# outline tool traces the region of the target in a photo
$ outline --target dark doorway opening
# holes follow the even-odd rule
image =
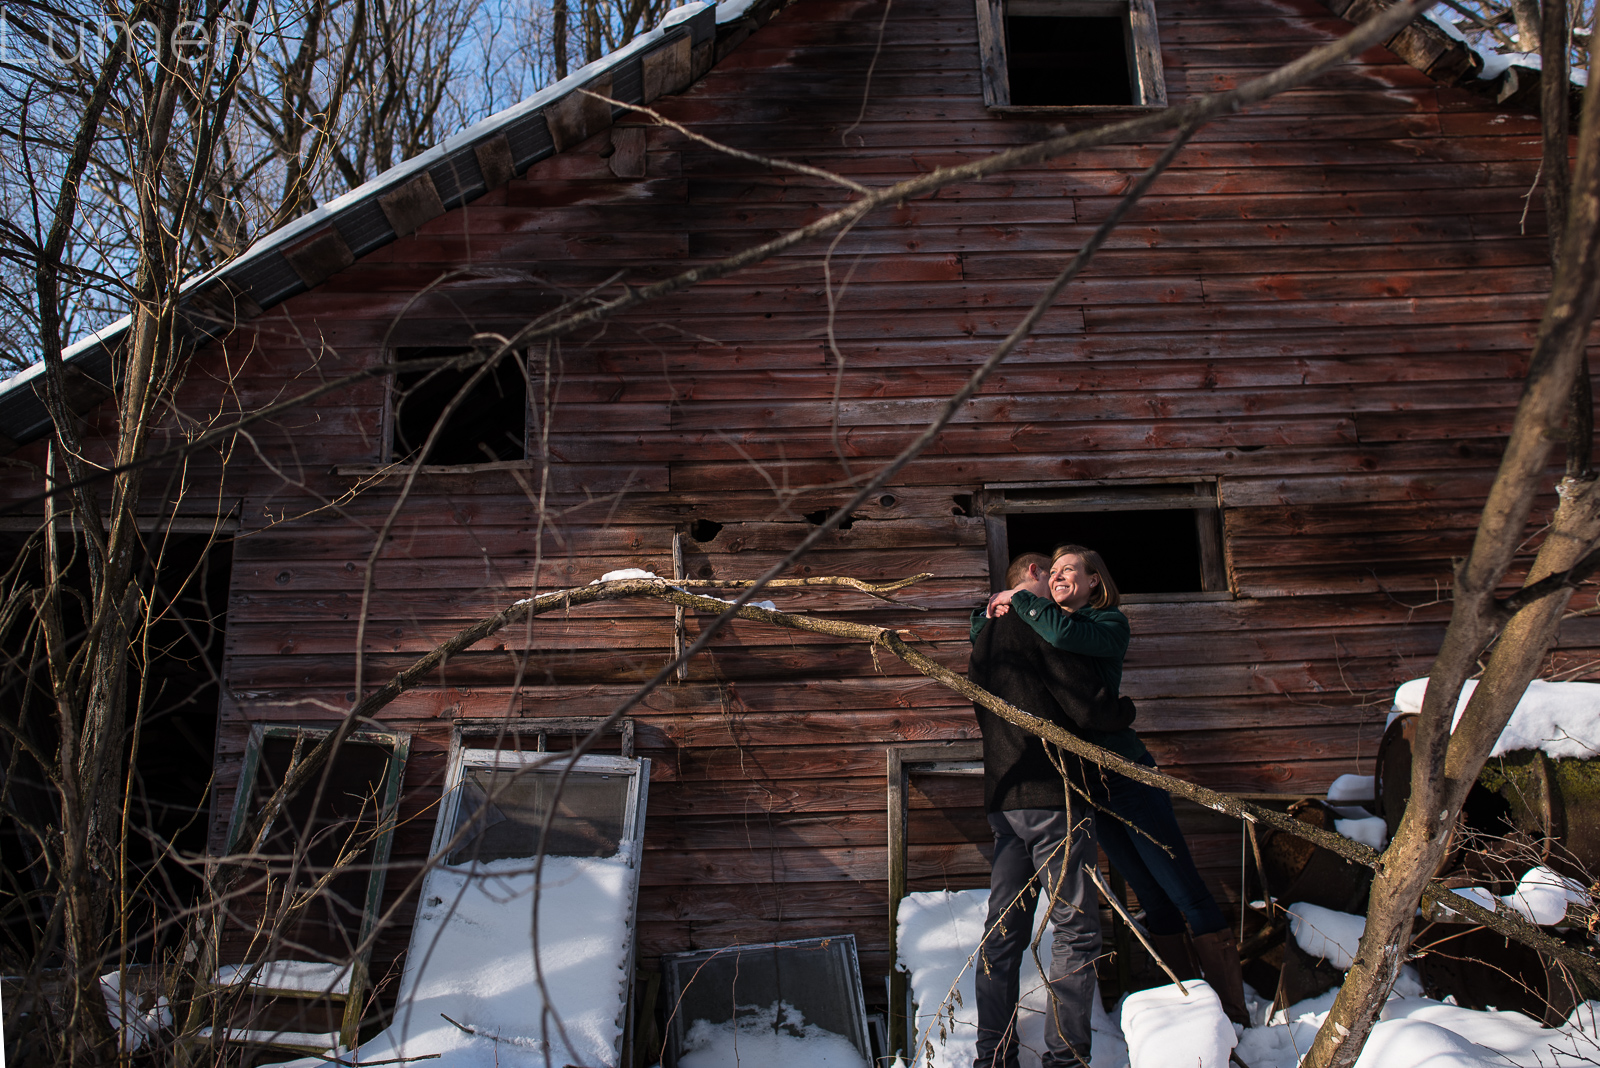
[[[156,929],[158,943],[172,948],[181,940],[182,924],[159,925],[198,903],[203,886],[201,858],[205,852],[231,562],[231,542],[220,532],[145,534],[138,577],[147,632],[133,635],[127,666],[124,744],[130,783],[127,850],[132,964],[155,960],[149,932]],[[25,618],[5,631],[6,667],[0,674],[0,711],[9,727],[0,737],[0,758],[6,770],[0,782],[0,961],[11,967],[25,967],[42,952],[48,960],[57,948],[36,942],[52,903],[36,831],[49,835],[59,826],[60,800],[53,785],[60,734],[50,698],[50,682]],[[69,564],[63,568],[62,628],[71,647],[85,635],[90,576],[80,539],[64,527],[57,531],[58,551]],[[6,594],[44,582],[41,534],[0,533],[0,557],[11,567]],[[35,754],[44,754],[49,766],[41,766]]]

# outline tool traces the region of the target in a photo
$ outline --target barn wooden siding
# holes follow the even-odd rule
[[[1255,792],[1320,791],[1338,773],[1369,771],[1392,686],[1425,671],[1446,622],[1450,558],[1463,554],[1510,419],[1548,276],[1539,199],[1526,203],[1539,155],[1537,120],[1436,85],[1379,48],[1314,84],[1204,129],[1037,331],[930,450],[801,565],[798,573],[888,579],[926,570],[937,576],[905,595],[925,613],[841,593],[780,594],[779,604],[910,629],[941,662],[964,667],[966,610],[988,590],[984,527],[969,498],[986,482],[1219,478],[1233,600],[1136,604],[1125,685],[1161,764],[1209,787]],[[368,686],[527,589],[581,584],[622,566],[670,574],[672,536],[699,519],[723,525],[713,539],[687,543],[690,575],[754,577],[811,529],[803,516],[846,499],[838,484],[891,456],[981,361],[1162,146],[1099,148],[880,212],[844,237],[825,276],[823,242],[646,308],[560,346],[547,519],[538,537],[538,475],[486,470],[421,476],[379,560],[365,648]],[[977,736],[969,707],[893,661],[844,644],[738,622],[638,710],[638,751],[653,761],[639,930],[641,954],[852,931],[874,1001],[887,968],[884,747]],[[374,253],[203,353],[183,392],[189,409],[249,408],[378,361],[386,344],[455,344],[476,330],[506,330],[619,269],[640,282],[734,251],[819,215],[848,195],[821,181],[730,159],[667,130],[617,127],[536,166],[524,177]],[[399,485],[353,473],[379,459],[383,386],[373,383],[321,398],[233,449],[227,484],[243,522],[234,550],[216,812],[227,813],[249,721],[330,723],[352,699],[355,631],[367,558]],[[801,159],[877,185],[1038,138],[1044,124],[989,115],[981,104],[972,0],[895,0],[878,52],[879,0],[799,0],[737,48],[686,94],[656,103],[668,117],[744,149]],[[618,604],[535,621],[451,660],[434,683],[393,703],[382,722],[414,736],[391,900],[425,851],[455,718],[603,714],[670,655],[671,612]],[[1348,30],[1314,0],[1157,0],[1168,92],[1174,104],[1238,84]],[[942,818],[937,795],[916,802],[910,867],[915,887],[983,873],[972,820]],[[1237,900],[1238,834],[1212,831],[1192,843],[1222,895]],[[1589,619],[1566,624],[1558,664],[1581,674],[1600,639]],[[377,950],[379,977],[407,942],[401,923]],[[842,289],[830,320],[825,277]]]

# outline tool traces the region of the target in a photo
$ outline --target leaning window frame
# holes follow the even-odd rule
[[[407,731],[355,731],[346,737],[345,744],[368,745],[387,751],[388,756],[383,778],[383,792],[372,818],[379,831],[374,840],[356,944],[360,949],[353,963],[340,1034],[344,1044],[354,1046],[371,986],[370,967],[373,937],[381,918],[380,913],[398,815],[403,778],[410,755],[411,736]],[[222,856],[231,856],[239,850],[241,832],[254,809],[252,800],[266,742],[270,739],[305,739],[307,752],[332,732],[329,728],[255,722],[251,726],[247,738]]]
[[[1154,0],[975,0],[980,58],[980,70],[986,108],[999,113],[1104,112],[1146,111],[1168,107]],[[1009,3],[1025,4],[1032,12],[1047,8],[1063,17],[1124,17],[1133,105],[1012,105],[1006,51],[1005,19]]]
[[[1223,528],[1222,503],[1219,479],[1202,477],[1149,480],[1085,480],[1065,482],[1014,482],[985,484],[975,503],[985,525],[991,592],[1002,590],[1011,555],[1006,520],[1007,514],[1142,511],[1188,509],[1196,512],[1196,532],[1200,558],[1202,590],[1122,595],[1123,603],[1236,600]],[[1215,521],[1205,521],[1202,517],[1209,514]]]

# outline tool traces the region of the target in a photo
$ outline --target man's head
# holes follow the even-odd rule
[[[1007,589],[1016,589],[1023,586],[1039,586],[1047,581],[1051,563],[1050,559],[1043,554],[1034,552],[1020,555],[1011,562],[1006,573]]]

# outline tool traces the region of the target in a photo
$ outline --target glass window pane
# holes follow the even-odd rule
[[[464,767],[455,830],[470,825],[463,840],[446,860],[450,865],[534,856],[539,850],[539,836],[562,772],[557,768]],[[624,836],[631,775],[574,770],[562,786],[545,851],[546,855],[596,857],[615,855]]]

